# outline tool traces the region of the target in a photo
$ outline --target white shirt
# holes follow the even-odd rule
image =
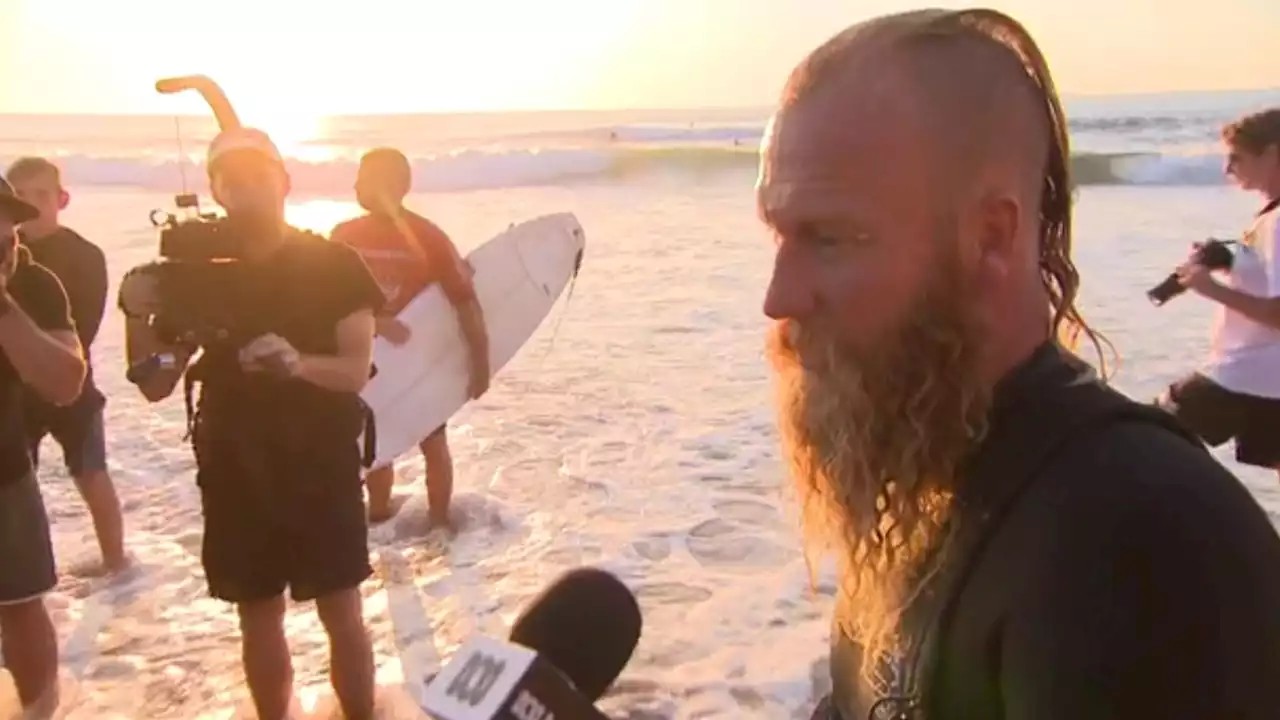
[[[1213,328],[1210,357],[1200,372],[1232,392],[1267,398],[1280,398],[1280,330],[1257,323],[1240,313],[1219,304]],[[1235,251],[1232,269],[1224,274],[1225,285],[1246,294],[1261,297],[1280,297],[1280,206],[1258,216]]]

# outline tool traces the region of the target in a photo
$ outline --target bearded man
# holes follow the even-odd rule
[[[1113,391],[1069,348],[1074,337],[1086,337],[1101,356],[1107,341],[1088,327],[1075,304],[1080,279],[1071,259],[1071,192],[1066,122],[1043,57],[1022,25],[992,10],[923,10],[877,18],[849,28],[816,50],[793,71],[765,137],[758,191],[759,213],[776,238],[776,259],[764,311],[776,321],[770,351],[778,382],[781,439],[802,505],[808,555],[834,551],[842,572],[832,639],[832,696],[817,713],[828,718],[1098,719],[1107,718],[1274,718],[1280,716],[1280,539],[1248,491],[1172,420]]]

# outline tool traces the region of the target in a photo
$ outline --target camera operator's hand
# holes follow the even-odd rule
[[[119,307],[126,316],[137,318],[147,318],[159,312],[159,295],[157,278],[151,273],[132,270],[125,275],[121,281],[118,296]]]
[[[296,376],[300,363],[300,354],[288,341],[277,335],[270,333],[259,337],[240,350],[239,357],[242,368],[248,372],[267,372],[287,377]]]
[[[411,333],[410,328],[404,323],[394,317],[380,317],[376,318],[375,332],[377,335],[385,338],[393,345],[398,347],[404,345],[410,339]]]

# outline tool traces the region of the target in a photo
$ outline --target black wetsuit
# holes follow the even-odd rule
[[[1140,406],[1098,386],[1085,366],[1047,344],[999,387],[991,435],[972,467],[1009,467],[1037,443],[1002,443],[1012,428],[1038,427],[1051,432],[1062,417],[1063,399],[1089,385],[1086,393],[1119,407],[1123,414],[1076,431],[1039,465],[969,566],[971,570],[951,593],[950,611],[936,636],[936,664],[917,696],[928,720],[1258,719],[1280,717],[1280,539],[1262,509],[1239,481],[1190,438],[1163,426]],[[863,720],[878,697],[858,682],[859,648],[837,631],[832,660],[835,706],[846,720]],[[995,473],[978,471],[966,478],[959,494],[973,523],[973,491],[984,483],[1001,484]],[[921,717],[908,709],[902,717]]]

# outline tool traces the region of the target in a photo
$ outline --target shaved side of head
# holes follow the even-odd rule
[[[1070,150],[1065,116],[1045,60],[1030,35],[1016,20],[996,11],[980,9],[958,11],[932,8],[874,18],[846,29],[815,50],[793,70],[782,92],[780,110],[804,105],[811,100],[846,94],[868,62],[888,73],[907,73],[919,106],[937,162],[934,177],[953,205],[1002,194],[1015,199],[1026,222],[1017,235],[1035,243],[1031,251],[1052,310],[1052,328],[1056,335],[1071,345],[1083,334],[1094,344],[1105,374],[1105,338],[1088,327],[1075,306],[1080,277],[1071,259],[1071,213]]]

